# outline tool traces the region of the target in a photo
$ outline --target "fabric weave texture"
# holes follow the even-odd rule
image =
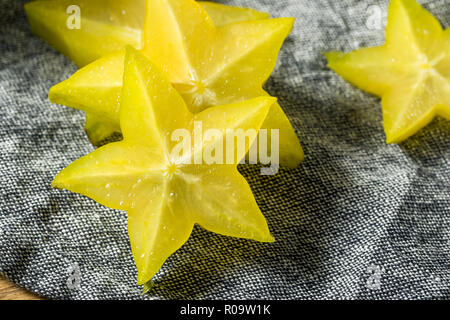
[[[440,118],[400,145],[386,145],[383,129],[380,100],[353,87],[327,68],[323,52],[334,50],[350,51],[361,47],[382,44],[388,1],[331,0],[247,0],[221,1],[226,4],[250,7],[271,13],[275,17],[296,17],[295,28],[283,46],[276,69],[266,85],[267,91],[276,97],[294,125],[305,151],[305,161],[296,170],[282,170],[275,176],[260,176],[258,166],[240,166],[240,170],[249,182],[276,242],[267,244],[221,236],[196,227],[187,243],[168,260],[154,279],[154,285],[146,296],[136,284],[136,271],[128,239],[126,213],[106,208],[85,197],[51,188],[51,181],[60,170],[93,150],[83,130],[84,112],[51,104],[47,98],[49,88],[71,76],[77,69],[70,61],[31,33],[23,9],[24,0],[0,0],[0,273],[24,288],[48,298],[63,299],[450,299],[450,123]],[[420,2],[440,20],[444,27],[450,26],[450,0],[429,0]]]

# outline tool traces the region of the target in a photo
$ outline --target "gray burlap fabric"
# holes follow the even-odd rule
[[[425,129],[401,145],[385,145],[379,100],[354,88],[328,69],[321,52],[332,50],[351,50],[359,47],[380,44],[384,41],[383,26],[377,20],[386,10],[388,1],[235,0],[225,3],[251,7],[270,12],[275,16],[293,16],[297,18],[295,29],[283,47],[277,68],[266,86],[270,93],[277,96],[297,131],[305,150],[306,160],[298,169],[273,176],[260,176],[256,167],[242,167],[241,171],[248,180],[276,240],[275,244],[264,244],[216,235],[196,227],[188,242],[170,258],[155,278],[155,285],[145,297],[135,283],[136,272],[127,235],[127,218],[125,213],[108,209],[82,196],[52,189],[50,183],[59,170],[93,150],[83,131],[83,112],[50,104],[47,98],[48,88],[74,74],[76,67],[30,32],[23,10],[24,1],[0,0],[0,134],[1,159],[0,166],[0,272],[16,283],[34,292],[50,298],[83,299],[131,298],[174,299],[234,298],[305,299],[379,299],[450,298],[450,123],[438,118]],[[420,1],[448,28],[450,21],[450,0]]]

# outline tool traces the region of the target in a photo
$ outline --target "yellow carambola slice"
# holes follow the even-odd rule
[[[273,242],[266,222],[253,196],[249,185],[237,170],[237,162],[245,155],[252,140],[241,150],[235,149],[236,160],[235,164],[193,164],[197,153],[202,152],[227,135],[227,129],[259,130],[275,98],[261,97],[224,106],[213,107],[195,115],[191,114],[182,98],[162,72],[140,53],[128,46],[125,60],[124,80],[121,99],[120,125],[124,137],[123,141],[109,144],[76,161],[57,175],[53,183],[54,187],[68,190],[85,195],[104,205],[115,209],[126,210],[128,214],[128,229],[133,255],[138,271],[138,284],[144,284],[154,276],[168,257],[186,242],[195,224],[220,234],[266,242]],[[204,129],[215,129],[220,133],[203,142],[200,149],[193,145],[183,153],[173,152],[178,142],[171,139],[174,130],[185,129],[192,137],[196,123],[202,123]]]
[[[149,0],[147,4],[147,16],[144,28],[144,47],[142,52],[167,74],[174,87],[180,92],[192,112],[198,113],[212,106],[236,102],[267,94],[262,88],[275,66],[278,53],[284,40],[291,31],[294,18],[265,19],[233,23],[217,28],[208,14],[199,4],[191,0]],[[96,115],[97,118],[118,122],[120,96],[124,53],[121,51],[100,59],[80,70],[67,80],[51,88],[49,96],[52,102],[83,110]],[[296,167],[303,160],[303,152],[295,132],[287,117],[277,102],[272,107],[262,128],[279,130],[280,164],[289,167]]]
[[[329,67],[338,73],[342,77],[361,89],[378,96],[382,98],[383,118],[384,127],[388,143],[399,143],[411,136],[426,125],[437,115],[450,119],[450,29],[443,30],[438,20],[413,0],[392,0],[389,7],[386,35],[386,43],[378,47],[360,49],[350,53],[332,52],[326,54],[329,62]]]
[[[142,48],[142,31],[145,15],[145,0],[39,0],[25,4],[25,9],[32,32],[42,38],[53,47],[71,59],[77,66],[82,67],[102,57],[121,49],[126,45],[131,45],[138,49]],[[221,4],[206,2],[199,2],[207,10],[215,25],[220,26],[238,21],[264,19],[270,16],[266,13],[246,8],[226,6]],[[80,9],[80,29],[70,29],[67,25],[71,23],[75,12],[69,8],[77,5]]]

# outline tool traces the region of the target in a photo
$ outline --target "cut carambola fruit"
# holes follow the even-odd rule
[[[382,98],[383,122],[388,143],[400,143],[425,126],[437,115],[450,119],[450,29],[443,30],[438,20],[413,0],[392,0],[388,11],[388,23],[386,31],[386,43],[380,47],[364,48],[349,53],[333,52],[326,54],[331,68],[344,78],[359,88]]]
[[[161,1],[149,0],[147,4],[147,15],[144,30],[144,46],[141,52],[167,74],[172,84],[184,98],[191,112],[200,112],[212,106],[232,103],[268,94],[261,88],[275,67],[278,53],[283,42],[290,32],[294,22],[294,18],[265,19],[233,23],[217,28],[212,22],[207,12],[197,2],[190,0],[171,0]],[[67,80],[51,88],[49,96],[52,102],[83,110],[96,115],[100,119],[118,122],[123,63],[125,53],[121,51],[100,59],[80,70]],[[271,130],[279,130],[279,152],[281,165],[294,168],[303,160],[303,152],[294,129],[278,103],[274,103],[262,127],[269,131],[269,142]]]

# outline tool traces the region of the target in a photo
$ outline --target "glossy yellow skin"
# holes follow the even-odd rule
[[[123,49],[126,45],[130,45],[138,49],[142,48],[142,29],[144,25],[145,11],[145,0],[38,0],[25,4],[25,9],[32,32],[43,39],[58,51],[64,54],[78,66],[82,67],[102,57],[119,50]],[[207,11],[216,26],[220,26],[239,21],[262,19],[269,18],[269,14],[246,8],[233,7],[215,3],[205,2],[199,2]],[[76,5],[80,7],[81,29],[68,29],[67,24],[68,15],[67,8],[71,5]]]
[[[195,115],[190,112],[182,98],[162,72],[138,51],[128,46],[126,55],[120,121],[124,140],[104,146],[76,161],[57,175],[53,183],[54,187],[68,190],[88,196],[103,205],[116,209],[127,211],[129,235],[134,258],[138,271],[138,284],[144,284],[154,276],[168,257],[186,242],[195,223],[213,232],[229,236],[252,239],[264,242],[273,242],[266,222],[253,196],[249,185],[237,170],[237,163],[226,165],[186,164],[185,159],[193,159],[196,149],[192,148],[183,159],[178,155],[171,152],[176,143],[170,137],[174,130],[183,128],[193,132],[194,121],[202,121],[204,128],[216,128],[225,136],[227,129],[239,128],[259,130],[275,98],[261,97],[224,106],[213,107]],[[248,149],[235,151],[238,160],[243,158]],[[204,141],[203,149],[217,142],[213,139]]]
[[[284,40],[290,32],[294,22],[294,18],[263,19],[237,22],[220,27],[216,27],[205,9],[193,0],[149,0],[147,4],[147,16],[144,28],[143,53],[165,72],[175,88],[181,93],[191,111],[197,113],[215,105],[220,105],[240,101],[267,94],[262,88],[275,66],[278,53]],[[49,97],[52,102],[83,110],[96,115],[98,119],[114,120],[118,123],[118,101],[120,101],[121,83],[120,69],[123,65],[124,51],[119,51],[101,59],[83,68],[67,80],[51,88]],[[263,126],[266,129],[278,129],[280,138],[280,164],[294,169],[303,159],[303,152],[295,132],[287,117],[276,102],[272,107]]]
[[[338,73],[342,77],[363,90],[381,97],[382,101],[384,127],[388,143],[400,143],[425,126],[437,115],[450,119],[450,30],[443,30],[439,22],[428,12],[413,0],[391,0],[388,15],[388,23],[386,31],[386,43],[378,47],[360,49],[347,54],[336,52],[326,53],[329,63],[329,67]]]

